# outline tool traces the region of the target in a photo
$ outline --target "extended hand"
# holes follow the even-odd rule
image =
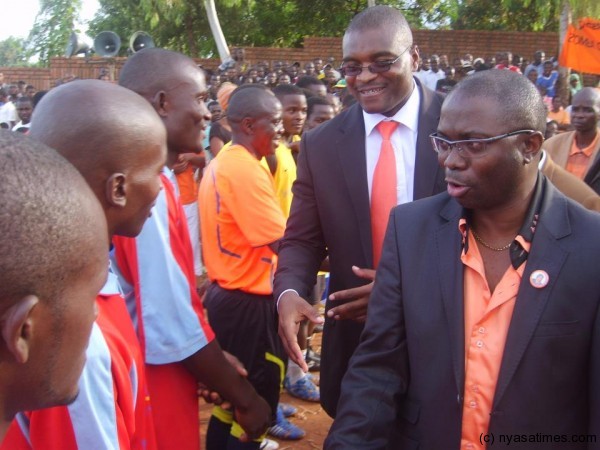
[[[336,320],[343,320],[348,319],[363,323],[366,319],[368,303],[373,287],[376,271],[372,269],[365,269],[352,266],[353,273],[361,278],[366,279],[371,281],[371,283],[356,288],[340,291],[330,295],[328,300],[333,301],[339,301],[346,300],[348,302],[330,309],[327,312],[327,316]]]
[[[278,328],[281,339],[288,356],[306,372],[308,368],[298,344],[297,336],[300,323],[307,319],[316,324],[322,324],[324,320],[312,306],[295,292],[287,291],[281,298],[278,306],[279,320],[279,324]]]

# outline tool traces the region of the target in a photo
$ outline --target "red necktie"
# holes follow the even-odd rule
[[[391,208],[397,205],[397,186],[396,163],[394,152],[390,138],[392,134],[398,126],[399,122],[389,121],[381,121],[376,127],[382,138],[381,150],[373,176],[371,196],[371,218],[374,268],[377,268],[381,256],[384,237]]]

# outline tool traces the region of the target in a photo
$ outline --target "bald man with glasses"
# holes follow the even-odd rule
[[[526,450],[599,449],[600,443],[600,270],[595,262],[600,251],[600,215],[584,209],[561,194],[538,169],[545,125],[544,104],[537,89],[522,75],[509,71],[482,71],[461,81],[445,100],[437,132],[430,137],[448,184],[446,193],[392,209],[364,332],[344,378],[338,410],[324,449],[465,450],[499,446]]]
[[[306,370],[306,365],[296,339],[299,323],[305,318],[320,322],[311,306],[305,301],[314,286],[317,272],[324,258],[329,255],[330,267],[329,297],[327,301],[322,350],[320,388],[322,405],[329,415],[335,416],[340,390],[340,384],[363,327],[390,209],[395,205],[430,196],[445,189],[443,171],[439,167],[428,136],[437,129],[442,97],[422,86],[413,76],[418,60],[418,49],[414,46],[410,28],[401,12],[389,6],[377,6],[367,9],[353,19],[343,38],[343,61],[340,68],[351,94],[357,99],[357,103],[330,121],[304,134],[298,160],[298,177],[293,189],[294,196],[290,216],[280,250],[274,290],[278,305],[280,334],[290,357]]]

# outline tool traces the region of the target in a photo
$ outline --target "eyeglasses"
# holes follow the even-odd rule
[[[488,144],[512,136],[523,134],[530,134],[536,132],[533,130],[518,130],[489,138],[480,138],[452,141],[444,138],[435,133],[431,134],[430,137],[433,148],[440,156],[447,156],[454,147],[463,158],[477,158],[484,155]]]
[[[396,63],[406,51],[410,49],[413,45],[411,44],[403,51],[393,60],[379,60],[365,66],[350,63],[346,65],[342,64],[339,69],[339,71],[343,77],[349,76],[352,77],[358,76],[362,73],[363,69],[367,68],[371,73],[381,73],[389,71],[392,65]]]

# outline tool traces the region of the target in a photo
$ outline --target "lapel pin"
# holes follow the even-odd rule
[[[543,270],[536,270],[531,274],[530,278],[530,282],[533,287],[536,288],[540,289],[544,287],[548,284],[549,280],[549,276],[547,272]]]

